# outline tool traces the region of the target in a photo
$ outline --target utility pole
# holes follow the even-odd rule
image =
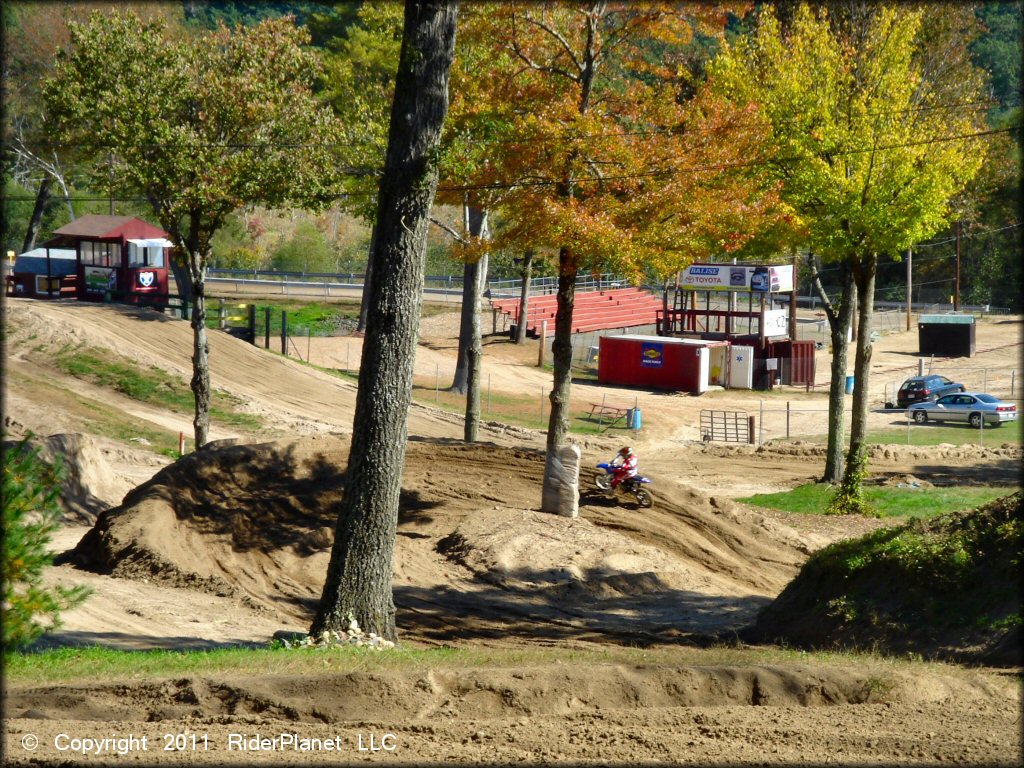
[[[114,216],[114,201],[113,197],[114,191],[114,173],[112,152],[108,152],[108,163],[109,185],[109,215]]]
[[[797,341],[797,312],[798,282],[797,278],[798,272],[798,256],[794,248],[792,263],[792,275],[793,283],[790,295],[790,313],[788,325],[790,341]]]
[[[912,321],[912,248],[908,248],[906,260],[906,330],[910,332]]]
[[[960,221],[956,222],[956,251],[955,274],[954,300],[953,307],[954,311],[960,311],[960,247],[961,225]]]

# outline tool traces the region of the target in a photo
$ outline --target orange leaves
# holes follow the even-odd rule
[[[459,126],[462,179],[470,196],[488,194],[500,206],[504,223],[495,242],[569,252],[582,269],[611,269],[636,276],[645,271],[668,273],[694,258],[705,258],[747,247],[760,227],[770,226],[783,213],[775,189],[752,172],[770,128],[754,106],[730,104],[699,85],[689,71],[679,71],[685,59],[678,47],[699,30],[705,33],[725,23],[724,10],[692,3],[505,3],[468,6],[459,29],[467,63],[453,79],[453,124]],[[684,73],[687,98],[678,91]]]

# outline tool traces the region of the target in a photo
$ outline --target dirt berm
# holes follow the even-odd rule
[[[1022,666],[1020,614],[1021,609],[1020,570],[1024,538],[1023,495],[1018,492],[973,510],[947,514],[930,520],[916,519],[851,540],[839,542],[815,553],[781,595],[759,616],[755,626],[742,634],[746,640],[776,642],[807,648],[860,648],[899,654],[917,653],[929,658],[1005,666]]]
[[[711,636],[745,626],[793,577],[810,552],[795,532],[723,500],[712,500],[678,484],[663,481],[656,508],[626,513],[603,495],[583,493],[581,518],[571,519],[536,512],[544,459],[540,451],[421,438],[409,442],[400,505],[394,588],[402,636],[450,644],[461,640],[578,638],[607,642],[655,642],[687,635]],[[127,495],[120,506],[102,513],[93,527],[64,559],[89,570],[231,596],[280,619],[282,628],[305,629],[321,592],[343,481],[349,440],[344,436],[325,435],[257,445],[211,445],[170,465]]]

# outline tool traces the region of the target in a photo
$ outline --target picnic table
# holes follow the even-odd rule
[[[630,409],[626,407],[622,407],[603,403],[591,403],[589,414],[591,421],[595,419],[601,423],[608,418],[608,425],[604,428],[609,428],[621,419],[625,419]]]

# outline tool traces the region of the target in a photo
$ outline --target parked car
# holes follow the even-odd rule
[[[985,425],[998,426],[1003,423],[1015,421],[1017,417],[1017,409],[1015,404],[1005,402],[990,394],[978,393],[956,393],[946,395],[933,402],[922,402],[911,405],[906,412],[907,418],[921,424],[931,421],[943,421],[967,423],[976,428],[981,428],[984,420]]]
[[[918,402],[937,399],[945,395],[956,392],[963,392],[967,389],[963,384],[952,381],[944,376],[932,374],[931,375],[912,377],[903,382],[897,393],[896,404],[898,408],[906,408],[912,404]]]

